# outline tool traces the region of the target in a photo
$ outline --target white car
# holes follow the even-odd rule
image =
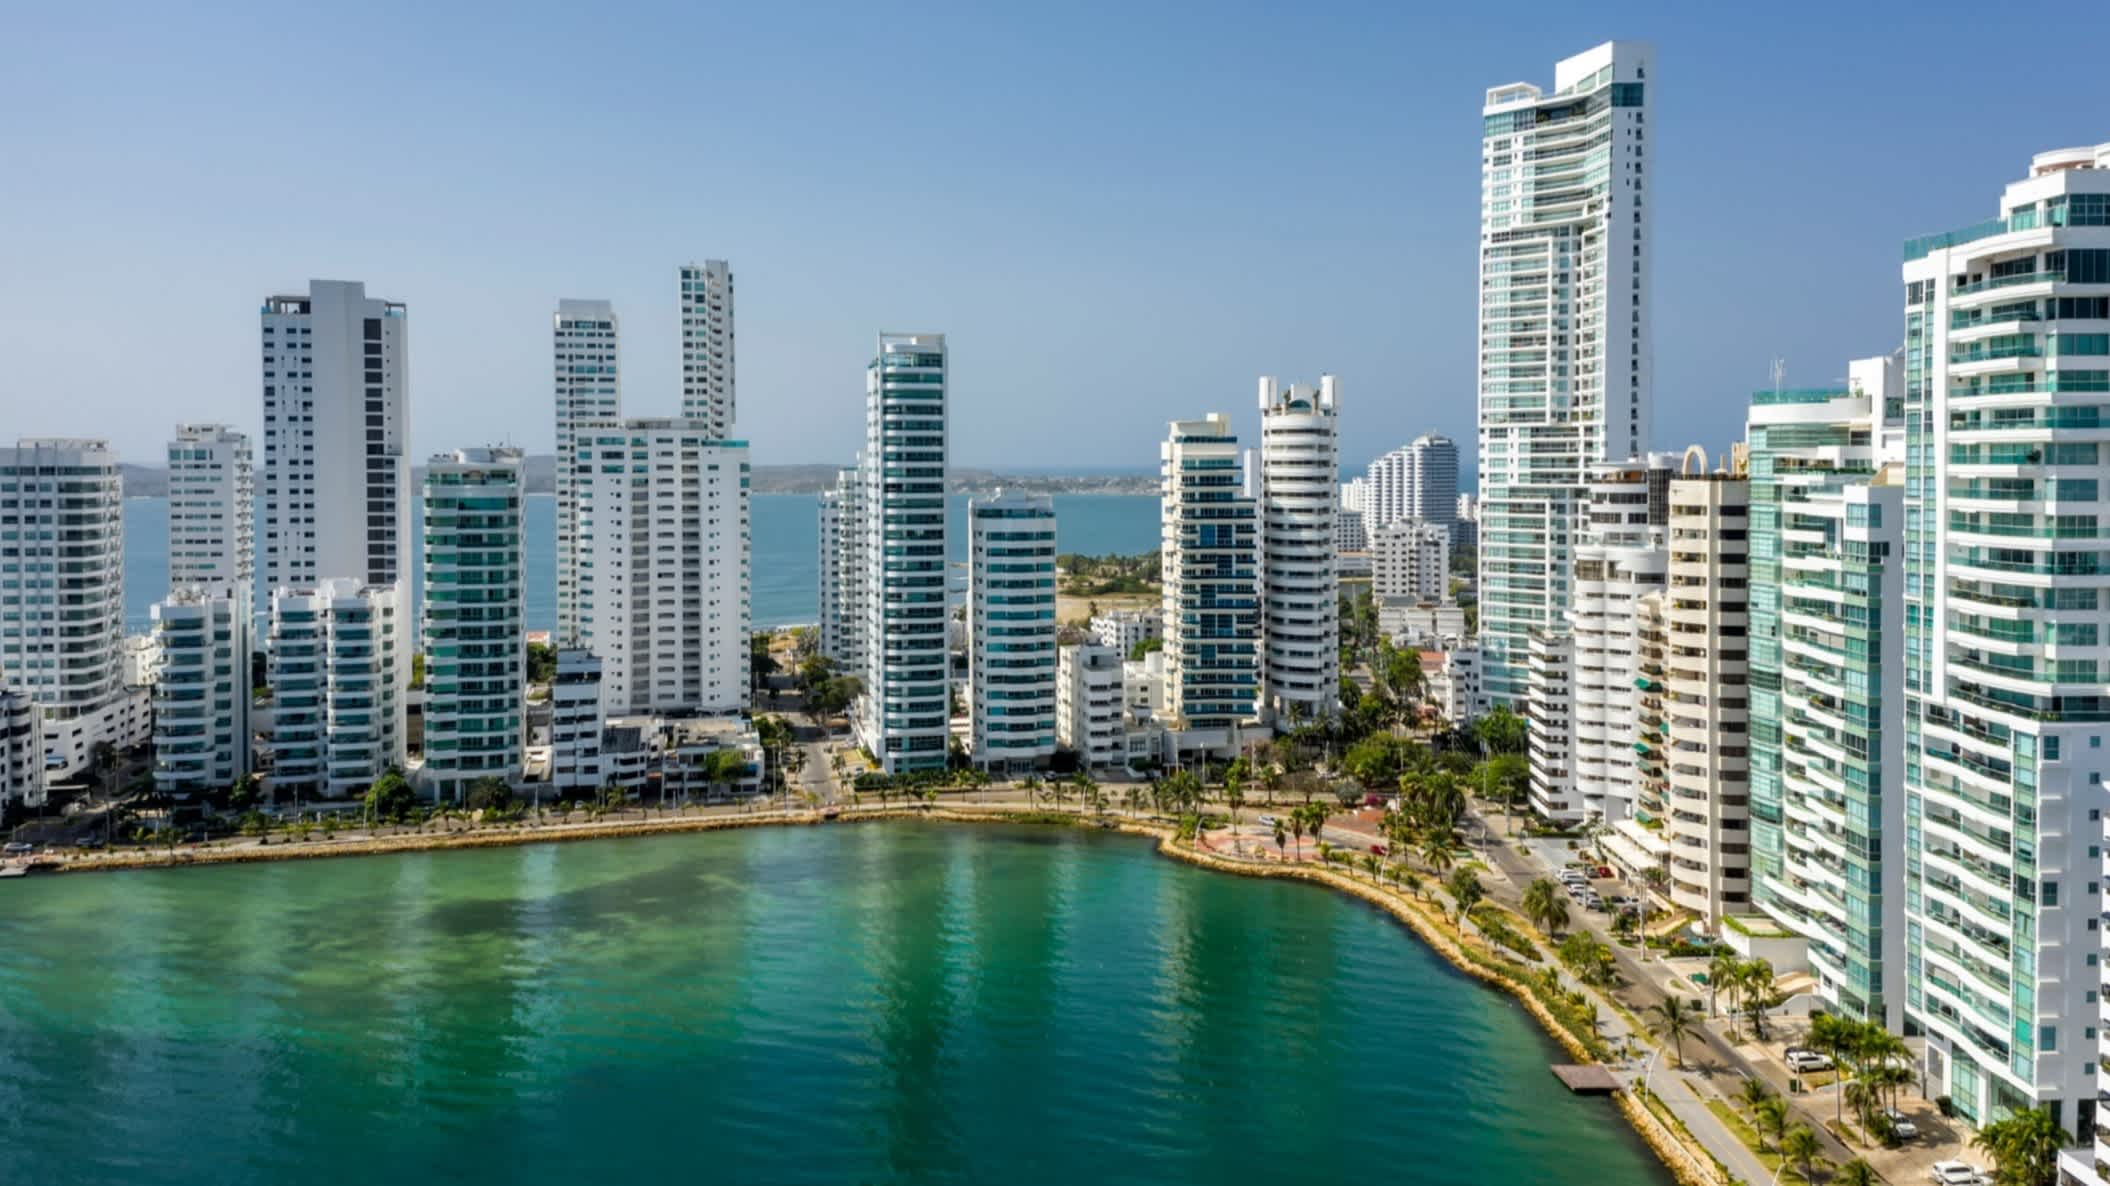
[[[1885,1109],[1883,1113],[1891,1122],[1893,1134],[1901,1140],[1913,1140],[1919,1135],[1916,1126],[1900,1111],[1893,1109]]]
[[[1979,1186],[1985,1180],[1981,1171],[1965,1162],[1953,1160],[1935,1162],[1928,1171],[1928,1180],[1936,1186]]]
[[[1800,1073],[1828,1070],[1833,1066],[1831,1059],[1820,1053],[1808,1050],[1788,1050],[1784,1056],[1784,1061],[1790,1069]]]

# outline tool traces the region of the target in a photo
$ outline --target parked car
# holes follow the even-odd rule
[[[1976,1167],[1958,1160],[1936,1161],[1928,1170],[1928,1180],[1938,1186],[1980,1186],[1985,1177]]]
[[[1278,822],[1278,818],[1270,814],[1262,814],[1257,817],[1258,824],[1263,827],[1274,827]]]
[[[1784,1053],[1784,1061],[1790,1069],[1799,1073],[1805,1073],[1832,1069],[1833,1065],[1832,1060],[1819,1052],[1805,1049],[1793,1048]]]
[[[1883,1114],[1891,1123],[1893,1133],[1901,1140],[1910,1140],[1916,1138],[1918,1134],[1916,1126],[1901,1112],[1895,1109],[1884,1109]]]
[[[15,841],[6,844],[0,848],[0,853],[10,856],[26,855],[34,851],[34,846],[25,842]]]
[[[1383,857],[1389,854],[1386,846],[1382,844],[1373,844],[1369,846],[1369,853]]]
[[[1589,880],[1580,873],[1573,870],[1563,869],[1557,875],[1558,880],[1571,886],[1586,884]]]
[[[1585,895],[1581,900],[1586,909],[1597,912],[1605,911],[1605,903],[1600,896],[1593,892]]]

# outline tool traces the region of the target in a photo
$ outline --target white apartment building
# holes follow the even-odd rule
[[[1091,770],[1122,765],[1127,761],[1123,707],[1123,654],[1108,646],[1091,644],[1064,646],[1058,652],[1056,727],[1058,744],[1076,753],[1080,764]]]
[[[1056,519],[1051,498],[998,492],[994,497],[971,499],[968,509],[970,544],[968,615],[970,755],[978,767],[995,772],[1025,771],[1045,765],[1055,752],[1057,737]]]
[[[867,373],[867,428],[862,463],[864,540],[861,591],[865,668],[854,722],[861,744],[879,759],[885,773],[944,768],[949,737],[946,564],[947,355],[944,335],[883,333]]]
[[[407,582],[410,575],[407,322],[403,304],[367,297],[363,283],[312,280],[307,293],[268,297],[261,310],[264,435],[264,561],[267,587],[304,586],[340,576],[378,585]]]
[[[1257,716],[1260,678],[1259,644],[1260,636],[1255,502],[1242,493],[1240,452],[1228,417],[1216,412],[1203,419],[1171,422],[1169,438],[1161,446],[1162,529],[1165,695],[1162,720],[1169,730],[1197,734],[1189,740],[1195,746],[1221,745],[1231,741],[1234,729]]]
[[[490,776],[514,783],[522,776],[525,738],[526,656],[522,452],[512,448],[478,448],[436,455],[428,462],[423,487],[423,562],[422,634],[425,659],[422,779],[437,797],[460,801],[474,782]]]
[[[1273,377],[1261,377],[1258,387],[1262,443],[1259,451],[1261,690],[1265,711],[1276,720],[1320,719],[1334,715],[1339,707],[1339,583],[1335,555],[1335,507],[1338,472],[1339,385],[1336,376],[1324,375],[1318,385],[1283,385]]]
[[[1444,720],[1455,727],[1464,727],[1492,710],[1492,704],[1487,696],[1482,679],[1481,654],[1477,643],[1470,640],[1459,640],[1443,646],[1440,663],[1424,666],[1429,699]]]
[[[1592,467],[1581,536],[1574,549],[1573,597],[1564,622],[1573,641],[1569,685],[1572,749],[1567,762],[1573,782],[1569,823],[1592,817],[1612,826],[1631,816],[1641,789],[1634,745],[1639,724],[1637,602],[1642,596],[1665,587],[1668,486],[1677,465],[1676,455],[1658,453]]]
[[[556,504],[557,628],[554,640],[559,647],[576,645],[579,635],[577,602],[578,554],[576,539],[578,451],[576,447],[577,426],[582,422],[614,420],[621,416],[619,322],[611,301],[561,299],[552,319],[554,395],[556,420],[555,481]]]
[[[556,669],[552,684],[550,783],[558,794],[592,792],[609,785],[609,769],[604,763],[604,732],[608,722],[601,701],[602,661],[585,648],[559,648],[556,657]]]
[[[1669,894],[1674,905],[1694,912],[1711,928],[1719,928],[1724,917],[1750,913],[1751,881],[1749,785],[1748,482],[1742,475],[1692,473],[1690,461],[1705,459],[1696,447],[1688,452],[1688,470],[1670,483],[1667,528],[1669,557],[1662,612],[1666,630],[1662,680],[1665,837],[1671,848]]]
[[[368,585],[351,578],[334,578],[307,588],[277,588],[270,598],[271,640],[268,676],[273,695],[267,787],[275,802],[311,797],[343,798],[362,793],[380,773],[407,760],[406,709],[410,666],[406,599],[400,585]]]
[[[1112,649],[1125,659],[1133,653],[1136,646],[1146,641],[1163,638],[1165,616],[1162,608],[1107,611],[1094,615],[1089,619],[1088,630],[1096,644]]]
[[[862,674],[865,658],[862,629],[864,619],[863,586],[866,570],[863,554],[866,528],[862,512],[863,489],[858,467],[839,469],[834,484],[819,495],[819,653],[836,663],[838,670]]]
[[[1358,477],[1339,484],[1339,507],[1344,512],[1352,512],[1359,515],[1366,514],[1369,509],[1369,483],[1367,477]]]
[[[160,656],[158,675],[152,686],[154,779],[158,792],[180,798],[226,790],[251,770],[251,639],[253,628],[250,598],[235,596],[228,585],[181,585],[150,609]]]
[[[1459,641],[1467,636],[1465,612],[1463,608],[1450,601],[1420,601],[1400,599],[1388,599],[1378,602],[1378,630],[1397,645],[1417,645]]]
[[[582,422],[576,426],[579,643],[603,661],[602,699],[607,715],[725,713],[746,709],[750,696],[749,452],[746,442],[718,439],[703,420],[680,418]]]
[[[1652,50],[1642,43],[1610,41],[1556,64],[1553,92],[1522,82],[1489,89],[1483,111],[1479,329],[1479,606],[1488,691],[1497,704],[1521,700],[1530,631],[1559,628],[1570,603],[1573,543],[1589,464],[1632,456],[1644,447],[1650,412],[1651,339],[1647,297],[1649,156],[1645,122]]]
[[[682,418],[705,422],[712,438],[731,438],[736,421],[733,277],[726,260],[709,260],[699,264],[689,264],[680,268],[682,357]]]
[[[40,713],[28,695],[20,689],[0,685],[0,810],[17,803],[30,808],[41,808],[46,801],[44,750]]]
[[[1568,634],[1537,630],[1530,634],[1527,664],[1527,754],[1532,809],[1552,820],[1570,824],[1581,821],[1585,814],[1576,795],[1572,762],[1574,755],[1574,639]]]
[[[2024,177],[2007,185],[1989,221],[1905,244],[1905,689],[1906,1012],[1927,1035],[1927,1092],[1951,1096],[1959,1115],[1980,1126],[2017,1107],[2047,1106],[2062,1130],[2094,1133],[2103,1046],[2100,892],[2110,705],[2105,686],[2110,603],[2110,557],[2102,543],[2110,396],[2110,144],[2037,154]],[[2102,1143],[2061,1160],[2066,1175],[2092,1182]]]
[[[1372,530],[1406,518],[1442,525],[1447,532],[1456,516],[1459,460],[1456,442],[1440,434],[1425,433],[1404,446],[1379,457],[1368,465],[1361,495],[1363,511]]]
[[[1367,550],[1370,542],[1362,511],[1339,508],[1336,513],[1334,544],[1336,553],[1361,553]]]
[[[254,463],[248,435],[219,424],[181,424],[167,450],[169,477],[169,581],[171,588],[220,585],[247,603],[254,603],[255,563]]]
[[[1371,540],[1374,595],[1382,599],[1439,602],[1449,598],[1450,529],[1445,525],[1409,519],[1398,520],[1377,528]]]
[[[0,671],[42,711],[48,778],[67,779],[87,770],[97,744],[107,742],[120,748],[146,741],[146,711],[123,683],[123,528],[121,479],[116,459],[103,440],[26,438],[0,452]]]

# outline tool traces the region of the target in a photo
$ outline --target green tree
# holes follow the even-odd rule
[[[556,671],[557,656],[555,648],[545,643],[529,642],[526,648],[526,679],[531,684],[547,684],[553,679]]]
[[[469,811],[483,811],[495,814],[509,810],[513,805],[515,796],[512,788],[505,779],[495,776],[485,776],[474,781],[467,790],[463,805]]]
[[[1762,1149],[1765,1138],[1769,1135],[1777,1142],[1785,1132],[1789,1115],[1786,1101],[1777,1096],[1770,1095],[1751,1105],[1754,1126],[1760,1137]]]
[[[1679,1067],[1683,1066],[1682,1039],[1698,1027],[1699,1019],[1695,1009],[1683,998],[1672,995],[1650,1007],[1650,1030],[1670,1044],[1675,1062]]]
[[[1525,916],[1551,937],[1566,928],[1570,920],[1566,894],[1552,879],[1538,877],[1525,891],[1521,904]]]
[[[375,822],[400,822],[416,809],[417,795],[399,769],[390,766],[370,786],[365,797],[365,809],[369,819]]]
[[[1461,868],[1453,871],[1445,881],[1444,886],[1456,902],[1457,920],[1461,925],[1463,919],[1485,896],[1484,889],[1471,869]]]
[[[1131,661],[1141,661],[1148,655],[1162,650],[1164,646],[1162,637],[1151,637],[1142,639],[1133,644],[1127,658]]]
[[[2057,1154],[2067,1142],[2067,1135],[2054,1120],[2049,1107],[2022,1110],[1983,1127],[1973,1141],[1973,1145],[1990,1156],[1995,1162],[1994,1186],[2054,1186],[2057,1180]]]
[[[1717,1012],[1717,997],[1724,992],[1733,992],[1740,980],[1741,964],[1737,954],[1725,948],[1716,951],[1710,961],[1707,973],[1709,996],[1708,1012],[1711,1017]]]
[[[1526,729],[1524,721],[1506,706],[1498,706],[1474,722],[1473,731],[1484,752],[1490,754],[1521,753],[1525,747]]]
[[[227,808],[234,812],[244,814],[253,811],[262,803],[261,778],[253,772],[239,776],[227,794]]]

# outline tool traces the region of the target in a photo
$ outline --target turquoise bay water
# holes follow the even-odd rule
[[[752,609],[756,627],[814,622],[818,617],[818,514],[816,496],[799,494],[759,494],[752,498]],[[1058,545],[1064,551],[1135,554],[1156,549],[1159,541],[1159,504],[1155,495],[1057,495]],[[125,501],[126,630],[138,633],[149,628],[151,604],[165,595],[168,575],[166,499],[136,498]],[[527,624],[532,631],[555,628],[554,495],[532,495],[526,505]],[[949,550],[955,562],[966,559],[965,494],[949,498]]]
[[[735,1183],[1581,1183],[1603,1186],[1669,1182],[1606,1101],[1569,1097],[1545,1070],[1558,1052],[1510,999],[1463,978],[1376,910],[1306,886],[1224,877],[1163,860],[1137,839],[1063,830],[896,822],[164,872],[35,878],[7,885],[0,920],[0,1182],[167,1184],[697,1181]]]

